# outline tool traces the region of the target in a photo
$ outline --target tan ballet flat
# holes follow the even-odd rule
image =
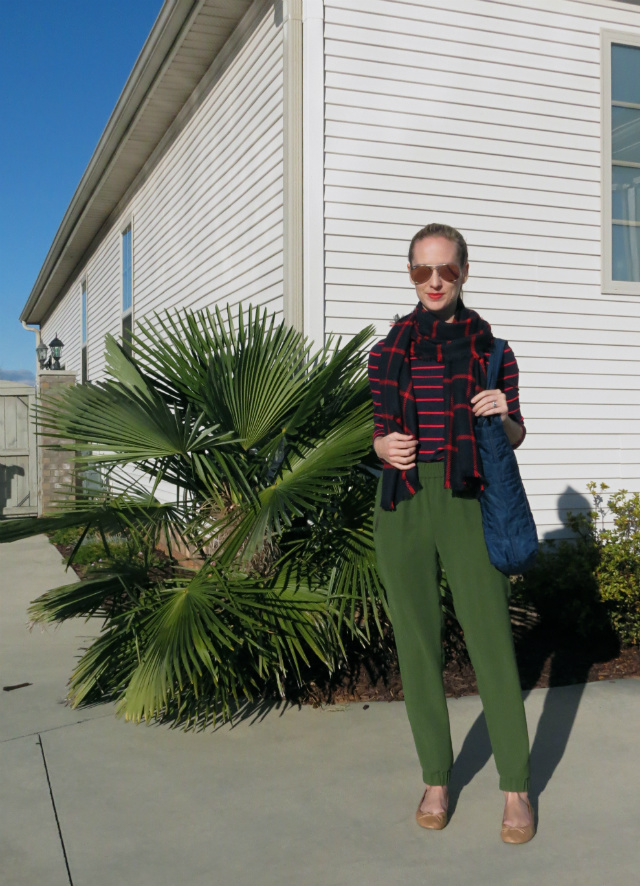
[[[529,801],[527,798],[527,804],[532,823],[525,827],[513,827],[502,824],[501,837],[503,842],[513,844],[522,844],[530,841],[535,835],[535,828],[533,812]]]
[[[422,827],[427,829],[440,830],[444,829],[447,825],[448,815],[446,811],[441,813],[421,812],[421,806],[426,794],[426,789],[416,812],[416,819],[418,824]]]

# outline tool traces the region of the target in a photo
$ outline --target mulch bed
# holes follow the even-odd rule
[[[613,638],[604,638],[588,642],[562,634],[530,615],[527,625],[521,623],[518,612],[513,612],[513,625],[517,660],[523,689],[544,688],[631,677],[640,678],[640,647],[621,648]],[[316,706],[354,702],[403,700],[404,696],[395,649],[392,643],[380,644],[364,652],[354,644],[347,652],[348,664],[329,677],[314,666],[303,676],[304,686],[287,686],[287,697],[296,702]],[[456,697],[478,694],[477,681],[466,651],[460,629],[450,626],[443,679],[446,697]]]
[[[572,636],[565,630],[561,632],[540,620],[534,612],[513,605],[512,616],[517,660],[523,689],[544,688],[623,678],[640,678],[640,645],[621,649],[613,636],[588,641]],[[290,701],[316,706],[357,702],[402,700],[404,696],[395,648],[387,625],[388,642],[378,641],[365,649],[355,642],[348,643],[346,649],[347,664],[330,675],[320,663],[311,665],[302,675],[304,684],[300,686],[292,680],[286,687],[286,696]],[[468,657],[460,628],[452,621],[447,625],[443,679],[447,698],[477,694],[477,681]],[[66,560],[74,547],[70,545],[55,545]],[[82,578],[87,570],[84,566],[71,566]]]

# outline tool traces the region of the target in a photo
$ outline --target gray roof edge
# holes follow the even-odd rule
[[[126,82],[124,87],[62,220],[19,319],[28,323],[40,323],[33,315],[42,292],[86,203],[102,176],[139,106],[160,69],[171,47],[192,10],[201,0],[166,0]]]

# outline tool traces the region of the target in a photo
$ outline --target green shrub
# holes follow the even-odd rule
[[[79,540],[83,532],[83,527],[73,526],[55,530],[55,531],[50,534],[50,541],[56,545],[75,545]]]
[[[131,545],[124,536],[117,536],[106,539],[109,547],[107,551],[101,536],[94,533],[88,533],[82,540],[81,544],[76,548],[83,534],[83,527],[72,526],[65,529],[58,529],[49,536],[51,542],[56,545],[67,546],[73,545],[74,549],[67,558],[67,563],[79,566],[88,566],[98,563],[123,560],[135,553]]]
[[[77,565],[87,566],[96,564],[100,562],[114,561],[126,559],[129,555],[129,548],[125,541],[109,541],[109,550],[107,553],[103,541],[98,537],[91,537],[86,540],[78,549],[73,559],[73,563]]]
[[[577,639],[591,638],[614,632],[623,645],[636,645],[640,643],[640,493],[629,493],[624,489],[610,495],[605,505],[604,494],[609,487],[603,482],[599,488],[592,482],[587,485],[594,501],[594,509],[586,513],[568,515],[568,522],[575,535],[573,540],[549,541],[542,543],[537,565],[515,582],[514,593],[535,606],[542,617],[562,631],[574,634]]]
[[[610,617],[612,626],[623,643],[636,645],[640,643],[640,493],[629,493],[625,490],[621,490],[608,497],[608,508],[614,518],[612,528],[595,530],[600,552],[600,559],[596,574],[600,595]],[[590,484],[590,491],[596,496],[595,484]],[[606,484],[601,484],[601,489],[607,489]]]

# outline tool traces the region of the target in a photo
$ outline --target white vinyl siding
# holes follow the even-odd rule
[[[268,305],[270,310],[282,313],[283,274],[282,247],[283,225],[282,202],[283,153],[282,130],[282,28],[276,25],[270,8],[187,125],[158,164],[133,202],[136,219],[136,317],[161,307],[200,308],[245,301]]]
[[[112,334],[119,342],[121,336],[122,310],[120,236],[119,225],[106,239],[88,263],[88,278],[91,289],[91,323],[88,332],[88,375],[93,382],[103,376],[105,369],[104,344],[106,333]]]
[[[42,326],[43,341],[48,344],[58,331],[64,344],[63,359],[67,370],[76,372],[81,381],[81,334],[82,320],[81,281],[86,278],[88,287],[91,291],[91,317],[87,332],[88,378],[95,381],[103,375],[105,370],[104,340],[107,333],[111,333],[119,340],[121,333],[122,303],[120,241],[120,226],[117,226],[104,240],[78,278],[59,302]]]
[[[194,99],[193,106],[169,132],[166,141],[143,170],[130,195],[124,199],[114,220],[82,271],[91,283],[91,323],[89,331],[89,377],[95,381],[105,374],[104,337],[108,332],[120,339],[123,309],[121,235],[132,217],[134,221],[133,269],[134,333],[145,315],[171,308],[235,307],[240,301],[266,305],[282,317],[283,285],[282,27],[275,19],[273,7],[263,2],[256,4],[264,13],[248,30],[239,49],[226,65],[212,64],[209,86]],[[67,312],[77,290],[79,332],[80,277],[53,311],[53,318]],[[80,367],[80,342],[75,343],[76,355],[67,361],[68,368]]]
[[[409,312],[416,300],[406,270],[408,244],[415,231],[432,221],[448,222],[463,231],[470,247],[470,278],[465,288],[465,302],[488,319],[497,335],[509,339],[520,364],[522,407],[529,435],[517,454],[541,535],[561,535],[565,512],[588,506],[586,482],[604,480],[613,488],[640,489],[640,303],[627,295],[603,295],[601,281],[600,29],[608,26],[640,37],[640,10],[630,4],[558,0],[553,5],[529,0],[460,0],[452,11],[441,3],[391,0],[325,0],[325,210],[326,331],[350,336],[372,321],[382,337],[394,315]]]
[[[61,362],[67,372],[76,372],[79,381],[81,377],[81,285],[79,279],[63,299],[56,306],[47,319],[41,326],[42,342],[47,345],[57,336],[62,342],[64,346],[62,351]]]

